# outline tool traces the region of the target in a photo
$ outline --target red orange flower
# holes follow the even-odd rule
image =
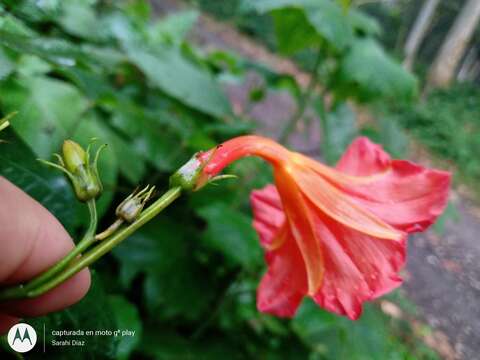
[[[198,160],[204,163],[200,182],[204,183],[218,174],[225,166],[242,157],[253,155],[262,157],[273,165],[275,184],[252,192],[251,199],[254,216],[254,227],[266,252],[267,271],[258,287],[257,304],[259,310],[281,316],[293,316],[304,296],[311,296],[317,304],[327,310],[356,319],[361,315],[363,301],[374,299],[399,286],[402,281],[398,274],[405,261],[407,233],[425,230],[441,214],[447,203],[450,181],[450,173],[426,168],[404,160],[392,160],[379,145],[373,144],[366,138],[358,138],[349,147],[335,168],[331,168],[298,153],[292,152],[271,140],[257,136],[243,136],[227,141],[218,147],[200,155]]]

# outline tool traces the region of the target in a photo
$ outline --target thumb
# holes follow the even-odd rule
[[[70,237],[58,220],[36,201],[2,177],[0,177],[0,252],[1,256],[0,267],[0,287],[14,284],[26,281],[43,272],[63,257],[72,249],[74,245]],[[67,281],[38,298],[6,302],[0,304],[0,313],[21,317],[26,316],[36,316],[59,310],[80,300],[86,293],[90,285],[90,275],[87,268]]]

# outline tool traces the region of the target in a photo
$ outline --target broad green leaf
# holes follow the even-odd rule
[[[44,166],[37,161],[34,155],[21,139],[14,135],[12,130],[8,129],[1,132],[0,151],[0,175],[6,178],[31,196],[39,202],[57,217],[62,224],[71,232],[75,223],[76,211],[76,200],[73,196],[70,186],[65,179],[63,175]]]
[[[332,165],[336,163],[344,152],[353,139],[357,136],[358,132],[354,112],[348,104],[344,103],[338,105],[328,113],[327,112],[324,125],[321,146],[322,153],[327,163]],[[321,111],[318,115],[321,116]]]
[[[48,158],[55,152],[59,151],[61,143],[70,136],[81,120],[83,113],[87,107],[87,102],[75,88],[64,82],[44,77],[25,77],[0,84],[0,92],[4,94],[0,100],[1,107],[9,111],[19,111],[16,120],[11,125],[20,136],[33,150],[39,157]]]
[[[348,15],[339,4],[331,0],[261,0],[251,4],[258,12],[263,13],[284,8],[296,8],[304,11],[306,17],[310,23],[319,35],[328,41],[329,45],[334,48],[341,50],[351,43],[353,36],[353,29],[349,20]],[[306,32],[302,29],[302,33]]]
[[[123,133],[125,137],[131,139],[130,148],[136,154],[143,157],[145,161],[152,163],[156,168],[162,171],[170,171],[180,164],[182,159],[181,157],[184,149],[182,134],[169,126],[169,114],[165,112],[159,112],[151,114],[145,111],[141,108],[127,102],[122,103],[114,102],[109,106],[113,106],[114,114],[111,121],[112,125]]]
[[[355,322],[320,309],[312,300],[308,299],[303,304],[298,311],[292,323],[293,329],[302,340],[312,348],[312,352],[323,359],[376,360],[392,359],[400,353],[405,351],[402,344],[398,341],[393,341],[389,336],[387,318],[380,311],[376,311],[371,304],[366,305],[361,318]]]
[[[244,214],[230,208],[224,204],[220,203],[214,203],[209,206],[203,207],[197,210],[197,213],[207,222],[208,226],[203,236],[204,241],[215,250],[219,251],[230,261],[234,264],[242,265],[247,268],[257,265],[261,263],[262,253],[257,236],[252,226],[252,220]]]
[[[347,14],[350,23],[356,31],[360,32],[367,35],[377,36],[382,33],[381,26],[375,18],[368,15],[355,9],[350,9]]]
[[[295,8],[289,8],[272,11],[279,51],[287,55],[291,55],[302,49],[308,48],[317,43],[319,39],[315,32],[315,30],[308,21],[303,10]]]
[[[152,85],[157,87],[167,94],[192,107],[207,114],[218,117],[229,116],[231,112],[230,106],[227,98],[211,74],[206,71],[199,68],[184,58],[181,54],[179,49],[171,46],[164,46],[156,50],[146,49],[139,46],[128,45],[127,52],[129,57],[145,74]]]
[[[199,15],[198,11],[192,10],[187,10],[180,12],[174,13],[163,18],[157,21],[149,30],[150,39],[155,42],[160,42],[168,41],[177,44],[183,42],[188,33],[193,27],[197,21]]]
[[[10,48],[20,53],[36,55],[48,61],[60,66],[74,66],[78,60],[86,60],[88,57],[80,48],[62,39],[45,38],[21,35],[16,34],[8,31],[5,31],[0,28],[0,44]]]
[[[148,0],[137,0],[133,1],[123,2],[121,5],[126,14],[130,17],[135,21],[139,23],[145,23],[149,21],[152,13],[151,2]]]
[[[369,101],[382,98],[390,98],[399,101],[412,99],[416,95],[417,89],[417,82],[414,76],[402,68],[402,66],[388,56],[376,41],[371,39],[358,39],[353,44],[351,49],[342,60],[338,76],[335,80],[342,93],[358,98],[361,101]]]
[[[146,334],[142,343],[142,347],[146,354],[158,360],[169,360],[173,359],[184,360],[193,360],[197,359],[204,360],[219,360],[223,359],[242,360],[248,358],[242,354],[240,349],[233,343],[229,339],[217,334],[213,337],[196,341],[180,335],[172,330],[151,328]]]
[[[305,7],[305,13],[311,24],[316,30],[318,34],[328,41],[328,43],[333,49],[344,50],[353,40],[354,36],[353,29],[350,23],[348,16],[338,4],[333,2],[330,0],[319,0],[315,6]]]
[[[5,33],[11,34],[13,35],[27,37],[25,36],[30,36],[35,33],[30,29],[19,19],[10,14],[0,14],[0,35],[1,33],[0,40],[1,40]]]
[[[119,62],[125,60],[124,56],[115,49],[102,47],[92,44],[87,44],[80,46],[74,44],[62,38],[54,38],[20,34],[4,30],[0,26],[0,44],[12,49],[19,53],[35,55],[51,63],[60,67],[72,67],[81,64],[89,66],[101,66],[110,68]]]
[[[308,6],[315,7],[318,3],[326,1],[324,0],[243,0],[243,5],[242,3],[244,9],[253,9],[260,13],[266,13],[273,10],[289,7],[296,7],[300,8]]]
[[[146,305],[154,319],[167,319],[179,316],[186,318],[195,318],[201,315],[210,301],[213,293],[208,277],[201,269],[192,255],[192,251],[189,247],[192,240],[188,233],[187,228],[178,226],[171,216],[167,219],[163,214],[159,218],[151,222],[135,233],[126,241],[113,251],[114,255],[119,261],[122,267],[123,285],[128,287],[133,279],[139,274],[146,274],[146,280],[143,287]]]
[[[25,77],[29,77],[34,76],[43,75],[47,73],[52,70],[52,66],[48,63],[37,56],[25,54],[25,55],[20,56],[17,66],[17,70],[19,74]]]
[[[127,301],[124,297],[118,295],[108,296],[108,303],[112,311],[117,324],[117,329],[121,331],[121,336],[118,342],[116,354],[116,359],[123,360],[129,359],[130,355],[136,348],[141,341],[143,328],[139,312],[136,306]],[[131,336],[124,333],[127,330],[135,333]]]
[[[0,47],[0,80],[2,80],[7,77],[13,72],[15,68],[15,64],[7,55],[4,50]]]
[[[135,31],[129,21],[117,14],[112,16],[108,20],[109,27],[114,35],[121,43],[131,62],[135,64],[146,76],[149,84],[161,90],[168,95],[197,110],[216,117],[231,116],[232,112],[228,99],[211,73],[205,67],[201,68],[185,57],[179,47],[167,44],[159,45],[148,44],[148,40],[139,30]]]
[[[17,15],[23,19],[25,19],[29,22],[46,22],[51,21],[60,14],[60,9],[62,0],[44,0],[40,1],[32,0],[24,0],[22,1],[16,1],[13,10]]]
[[[101,23],[101,19],[96,16],[95,10],[92,5],[85,1],[71,0],[63,0],[61,6],[61,15],[56,19],[66,31],[71,34],[76,36],[94,41],[103,40],[107,38],[105,28]]]

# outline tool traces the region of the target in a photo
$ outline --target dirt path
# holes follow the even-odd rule
[[[434,347],[447,359],[480,360],[480,212],[472,206],[463,198],[456,196],[454,203],[459,216],[447,220],[444,233],[440,236],[431,231],[410,238],[408,261],[406,269],[406,280],[404,288],[410,300],[417,306],[420,316],[434,329],[446,334],[449,339]],[[194,38],[203,49],[221,48],[236,52],[245,57],[265,64],[276,71],[292,74],[303,85],[308,82],[308,75],[299,70],[293,63],[268,52],[265,48],[239,33],[226,24],[219,23],[208,17],[202,16],[194,32]],[[259,122],[258,132],[277,138],[289,116],[295,111],[295,102],[285,93],[267,94],[264,101],[250,109],[249,114]],[[291,145],[299,151],[305,152],[312,156],[319,156],[319,144],[321,140],[318,121],[313,120],[311,129],[301,129],[291,137]],[[258,80],[254,74],[250,74],[245,85],[228,87],[228,93],[236,111],[240,112],[244,111],[249,87]],[[157,3],[156,10],[160,12],[173,10],[181,7],[178,0],[164,0]]]
[[[469,206],[466,200],[458,199],[455,203],[458,210],[458,218],[448,219],[445,230],[441,237],[431,231],[421,236],[414,236],[409,243],[409,252],[407,268],[409,279],[406,283],[408,297],[420,308],[429,325],[446,333],[459,358],[463,359],[474,360],[480,359],[480,224],[477,209]]]

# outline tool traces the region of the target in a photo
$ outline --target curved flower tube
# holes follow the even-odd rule
[[[251,201],[254,217],[253,225],[265,250],[268,270],[261,281],[257,294],[257,306],[260,311],[286,317],[293,316],[303,297],[310,296],[320,306],[329,311],[356,319],[360,316],[363,302],[374,299],[399,286],[403,282],[398,273],[405,263],[407,234],[424,230],[436,220],[447,204],[450,182],[450,173],[426,168],[404,160],[394,160],[379,146],[362,137],[352,143],[334,169],[302,155],[288,150],[272,140],[257,136],[242,136],[230,140],[207,152],[197,155],[196,160],[202,165],[196,188],[200,187],[216,176],[227,165],[240,158],[253,155],[262,157],[273,166],[275,184],[252,192]]]

